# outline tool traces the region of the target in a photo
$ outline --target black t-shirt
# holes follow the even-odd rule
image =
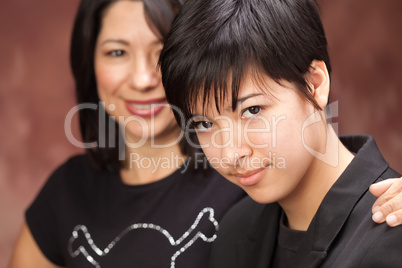
[[[277,242],[273,259],[272,267],[277,268],[287,268],[298,267],[297,263],[294,261],[300,246],[303,238],[306,232],[305,231],[291,230],[287,225],[286,217],[283,211],[282,212],[279,227],[278,233]]]
[[[54,172],[26,213],[26,220],[35,240],[46,257],[57,265],[71,267],[184,267],[207,267],[211,243],[215,240],[219,221],[228,208],[245,196],[244,192],[221,177],[214,170],[206,177],[200,172],[185,172],[181,168],[171,175],[157,182],[138,186],[131,186],[123,184],[118,172],[112,173],[93,169],[85,155],[72,158]]]

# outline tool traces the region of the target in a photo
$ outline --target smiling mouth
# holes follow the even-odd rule
[[[134,115],[144,117],[149,117],[157,115],[164,108],[166,104],[166,98],[161,98],[159,99],[155,99],[144,101],[126,101],[126,106],[129,112]]]

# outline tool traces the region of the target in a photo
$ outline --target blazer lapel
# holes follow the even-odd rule
[[[388,165],[379,152],[374,140],[370,137],[352,136],[342,140],[349,150],[357,154],[350,164],[332,187],[325,197],[310,225],[302,242],[302,246],[298,252],[297,261],[299,267],[317,267],[325,258],[330,247],[343,227],[349,216],[352,212],[355,205],[359,200],[367,191],[370,185],[375,182],[388,167]],[[348,146],[350,142],[355,148]]]
[[[276,202],[272,204],[266,205],[265,209],[261,213],[247,231],[247,238],[237,243],[238,265],[239,268],[269,268],[270,266],[276,245],[280,216],[282,211],[280,207]]]

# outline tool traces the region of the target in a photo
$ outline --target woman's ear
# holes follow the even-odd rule
[[[313,60],[310,65],[309,72],[307,75],[307,81],[311,88],[311,92],[313,97],[317,103],[320,107],[320,108],[324,109],[328,103],[330,83],[330,79],[326,65],[324,61]]]

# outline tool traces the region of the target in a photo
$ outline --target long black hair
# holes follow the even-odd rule
[[[240,86],[244,74],[250,70],[258,74],[266,74],[279,84],[282,79],[292,83],[316,108],[320,109],[313,97],[306,79],[306,75],[313,60],[321,60],[325,62],[329,73],[331,69],[324,29],[320,18],[318,5],[315,0],[193,0],[185,2],[172,24],[172,28],[166,40],[159,61],[162,73],[162,81],[165,89],[168,102],[178,107],[182,112],[187,120],[191,119],[192,113],[198,100],[203,100],[204,108],[210,97],[214,98],[217,112],[223,100],[229,99],[232,103],[232,110],[236,109],[237,99]],[[183,114],[174,113],[177,119]],[[227,81],[230,76],[231,81]]]
[[[96,80],[94,68],[94,52],[96,43],[101,27],[102,18],[105,11],[109,6],[120,0],[82,0],[79,7],[75,19],[71,41],[70,56],[71,67],[75,81],[76,95],[78,104],[90,103],[98,105],[100,100],[98,96]],[[119,160],[119,146],[124,146],[119,137],[119,128],[116,121],[114,127],[109,129],[109,124],[105,123],[105,129],[100,129],[99,119],[99,115],[106,112],[99,104],[98,110],[92,109],[79,109],[79,121],[83,142],[88,143],[96,142],[99,145],[100,135],[104,141],[112,140],[113,142],[107,146],[97,146],[92,148],[87,148],[87,152],[90,157],[98,168],[113,171],[120,169],[123,164]],[[143,0],[145,12],[145,16],[150,27],[155,33],[163,41],[170,29],[171,23],[178,10],[178,5],[176,1],[172,0]],[[181,147],[184,154],[189,154],[190,147],[185,144],[184,138],[181,142]]]

